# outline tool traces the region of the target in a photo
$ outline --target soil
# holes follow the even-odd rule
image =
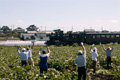
[[[114,75],[110,75],[102,74],[96,74],[92,76],[91,79],[94,80],[115,80],[113,79]]]

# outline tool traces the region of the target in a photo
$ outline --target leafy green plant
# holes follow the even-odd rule
[[[1,44],[0,49],[0,79],[7,80],[7,79],[14,80],[77,80],[78,73],[77,73],[76,69],[76,65],[74,62],[75,58],[79,55],[77,53],[80,49],[82,50],[81,46],[74,46],[76,47],[70,46],[62,46],[62,45],[58,47],[59,46],[53,46],[55,45],[49,46],[51,51],[50,57],[48,59],[48,66],[49,68],[47,73],[45,73],[41,76],[39,76],[39,63],[40,59],[38,55],[38,51],[41,46],[43,48],[41,49],[46,49],[46,46],[42,46],[38,45],[35,46],[32,53],[33,53],[33,58],[35,66],[34,67],[27,65],[29,66],[21,66],[21,61],[19,56],[17,52],[17,47],[15,46],[2,46]],[[86,55],[86,59],[87,63],[86,62],[87,68],[87,79],[89,80],[96,79],[98,78],[102,80],[103,77],[106,77],[107,80],[107,76],[111,76],[113,78],[109,78],[115,80],[113,79],[119,80],[120,78],[120,55],[119,51],[120,47],[119,44],[115,44],[115,47],[112,54],[113,68],[109,69],[106,69],[106,55],[101,46],[102,45],[95,45],[96,48],[97,46],[98,52],[98,58],[101,64],[97,65],[97,69],[96,74],[93,74],[92,65],[92,56],[90,52],[90,45],[85,44],[86,49],[87,51]],[[104,46],[106,47],[109,45],[107,44]],[[21,46],[26,48],[28,46]],[[109,46],[111,45],[110,43]]]

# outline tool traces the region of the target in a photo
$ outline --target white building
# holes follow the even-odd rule
[[[49,40],[49,36],[48,35],[55,32],[51,31],[40,31],[42,32],[37,32],[35,35],[35,40],[44,41],[48,41]]]
[[[38,32],[39,31],[27,31],[27,34],[34,34]]]
[[[48,35],[52,33],[54,33],[54,31],[38,31],[40,32],[36,31],[27,31],[27,33],[21,34],[22,39],[25,40],[31,40],[44,41],[48,41],[49,40],[49,36]]]
[[[13,30],[16,31],[18,33],[24,33],[26,31],[20,27],[17,28]]]
[[[23,33],[25,34],[21,34],[21,36],[23,39],[24,40],[35,40],[35,35],[33,34],[29,34],[25,33],[27,34]]]

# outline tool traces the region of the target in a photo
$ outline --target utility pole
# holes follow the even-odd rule
[[[63,26],[63,30],[64,32],[64,28]]]
[[[0,23],[0,30],[2,28]]]
[[[59,30],[59,25],[58,28]]]
[[[39,33],[40,31],[40,26],[39,28]]]
[[[45,27],[45,32],[46,30],[46,25]]]
[[[103,31],[103,27],[101,27],[101,31]]]
[[[85,26],[84,29],[85,31]]]
[[[13,29],[14,31],[14,27],[15,27],[13,23]]]
[[[40,26],[41,28],[41,32],[42,30],[42,26]]]
[[[73,31],[73,25],[72,27],[72,33]]]
[[[92,27],[89,28],[92,29]]]
[[[11,28],[12,30],[12,26],[11,24]]]

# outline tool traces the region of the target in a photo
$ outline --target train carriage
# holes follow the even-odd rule
[[[85,41],[87,44],[91,44],[96,43],[94,44],[105,43],[116,42],[120,43],[120,33],[104,33],[100,32],[102,33],[86,33],[85,37]]]

